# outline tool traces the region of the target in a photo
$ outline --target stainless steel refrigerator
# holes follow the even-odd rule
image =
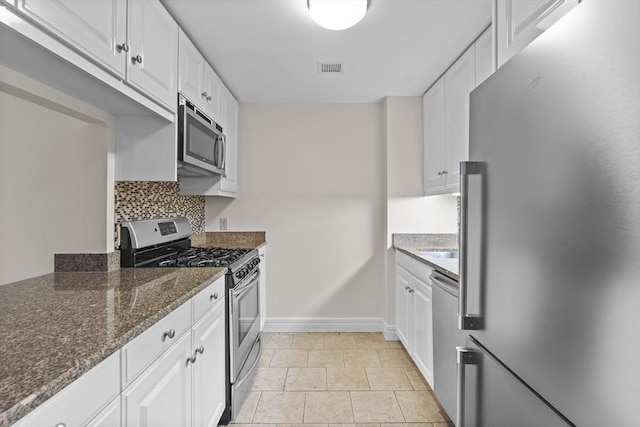
[[[459,321],[466,334],[466,346],[458,348],[458,391],[457,426],[579,426],[640,427],[640,1],[585,0],[472,92],[470,99],[470,162],[461,163],[461,272]]]

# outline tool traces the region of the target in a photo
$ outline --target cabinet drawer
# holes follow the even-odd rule
[[[413,270],[412,263],[412,258],[409,256],[403,253],[398,250],[396,250],[396,263],[401,266],[406,270],[411,272],[412,268]]]
[[[197,322],[201,317],[219,302],[225,300],[225,276],[219,278],[198,294],[193,299],[193,323]]]
[[[122,389],[126,388],[133,380],[163,352],[173,344],[183,334],[191,327],[191,299],[152,326],[121,349],[122,359]],[[173,335],[172,339],[169,334]]]
[[[415,276],[430,286],[430,276],[433,270],[433,269],[422,262],[418,260],[411,258],[411,267],[409,271]]]
[[[100,363],[15,424],[14,427],[28,427],[53,426],[63,424],[69,427],[86,425],[93,418],[111,401],[119,394],[120,388],[118,372],[120,368],[120,353],[116,352]]]

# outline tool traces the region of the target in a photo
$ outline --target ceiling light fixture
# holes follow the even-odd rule
[[[307,0],[307,5],[311,16],[316,23],[325,28],[332,30],[341,30],[349,28],[360,22],[367,12],[368,4],[368,0]]]

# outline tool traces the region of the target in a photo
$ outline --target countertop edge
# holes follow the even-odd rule
[[[425,264],[448,277],[459,282],[459,275],[449,270],[442,266],[429,261],[425,259],[418,254],[419,251],[458,251],[458,248],[453,246],[446,247],[440,245],[431,247],[429,246],[424,246],[416,247],[397,244],[394,248],[415,259]]]
[[[54,396],[94,367],[136,338],[160,320],[186,302],[213,282],[226,274],[227,269],[223,268],[209,278],[174,300],[164,308],[132,328],[117,341],[103,347],[98,351],[87,357],[76,362],[75,366],[53,380],[37,389],[33,393],[10,408],[0,414],[0,427],[7,427],[25,417],[39,406]]]

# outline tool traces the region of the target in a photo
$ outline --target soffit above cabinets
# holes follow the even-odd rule
[[[379,102],[386,96],[420,96],[491,22],[491,0],[371,0],[368,12],[361,22],[348,30],[334,31],[321,28],[309,16],[305,0],[161,0],[240,102],[329,103],[356,103]],[[318,73],[318,62],[343,63],[341,73]]]

